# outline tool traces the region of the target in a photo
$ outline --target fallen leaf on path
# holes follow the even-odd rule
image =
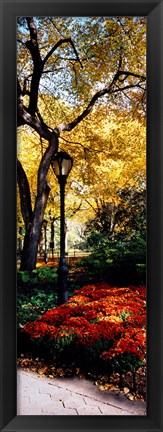
[[[124,387],[123,390],[124,394],[126,394],[130,393],[130,389],[126,387]]]
[[[48,368],[46,365],[45,367],[43,367],[38,370],[38,374],[41,375],[45,374],[47,372]]]
[[[107,383],[103,385],[101,385],[99,386],[99,390],[102,391],[108,390],[111,391],[118,391],[119,393],[119,388],[118,387],[111,384],[107,384]]]
[[[127,398],[132,401],[133,399],[134,401],[134,396],[133,395],[129,393],[128,395],[127,393]]]

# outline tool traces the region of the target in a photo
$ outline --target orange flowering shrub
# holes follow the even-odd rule
[[[35,321],[34,322],[30,322],[26,324],[25,328],[25,332],[32,338],[39,338],[43,337],[48,334],[49,334],[50,328],[51,327],[47,324],[43,322],[39,322]],[[54,329],[54,326],[52,326],[52,329]]]
[[[111,349],[108,351],[102,353],[101,357],[106,360],[106,359],[110,359],[117,356],[118,355],[126,353],[130,353],[134,354],[140,358],[144,358],[145,351],[146,345],[146,334],[145,330],[141,329],[130,329],[125,332],[122,333],[120,339],[115,341]]]
[[[37,345],[40,338],[40,344],[44,344],[44,349],[47,350],[56,357],[63,353],[65,361],[72,361],[79,363],[87,362],[90,358],[98,364],[117,365],[121,366],[125,358],[126,368],[129,368],[128,362],[133,363],[135,369],[145,357],[146,351],[146,291],[145,287],[126,287],[124,288],[112,287],[104,283],[95,285],[88,285],[75,292],[68,303],[47,311],[36,321],[25,325],[21,332],[24,335],[31,341],[37,340]]]

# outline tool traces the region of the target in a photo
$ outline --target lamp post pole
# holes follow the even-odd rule
[[[58,179],[60,186],[60,257],[58,271],[58,304],[60,305],[68,302],[67,280],[68,272],[68,268],[66,263],[65,254],[65,193],[66,177],[62,176],[59,176]]]
[[[68,268],[66,263],[65,254],[65,208],[64,204],[65,198],[65,187],[68,175],[72,168],[73,162],[72,157],[65,152],[59,152],[54,158],[51,163],[54,172],[57,177],[60,187],[60,257],[58,271],[58,305],[60,305],[68,302],[67,278],[68,274]]]
[[[51,222],[51,242],[52,256],[52,260],[54,257],[54,217]]]
[[[53,217],[51,217],[51,211],[50,209],[49,214],[51,226],[51,233],[50,244],[50,248],[52,251],[52,259],[54,259],[54,224],[55,218]]]

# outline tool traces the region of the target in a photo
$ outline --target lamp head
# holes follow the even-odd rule
[[[66,179],[67,178],[72,168],[73,164],[73,159],[68,153],[61,151],[62,152],[58,152],[58,153],[54,158],[51,163],[51,165],[56,176],[59,178],[63,175]]]

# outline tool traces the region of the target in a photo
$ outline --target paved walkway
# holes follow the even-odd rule
[[[73,378],[57,378],[51,379],[45,376],[41,376],[36,373],[18,368],[17,383],[17,414],[20,415],[145,415],[146,405],[145,401],[129,401],[123,394],[115,395],[107,390],[102,392],[90,381],[85,379]]]

